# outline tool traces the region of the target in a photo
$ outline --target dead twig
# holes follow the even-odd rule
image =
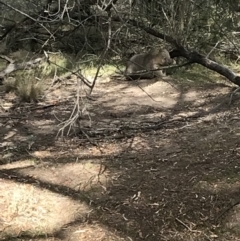
[[[56,106],[57,105],[59,104],[57,102],[56,104],[52,104],[41,106],[36,107],[31,109],[32,110],[36,110],[45,109]]]
[[[5,60],[10,63],[14,63],[15,61],[4,55],[0,55],[0,58]]]
[[[52,64],[66,71],[67,72],[69,73],[65,76],[68,77],[71,75],[74,75],[78,77],[87,87],[91,88],[92,86],[89,80],[86,78],[81,74],[81,70],[80,69],[74,70],[76,71],[71,71],[70,69],[63,67],[51,61],[50,61],[48,53],[45,50],[44,53],[47,59],[47,62],[50,64]]]
[[[63,136],[64,132],[65,129],[68,128],[67,135],[69,135],[70,131],[72,128],[76,123],[81,121],[81,118],[86,111],[86,104],[84,100],[80,94],[80,90],[81,91],[85,90],[83,89],[84,87],[83,82],[78,80],[77,85],[77,94],[75,104],[71,113],[70,117],[65,121],[61,123],[62,127],[59,130],[57,134],[57,137],[61,132],[61,136]],[[86,116],[88,116],[90,123],[91,126],[91,118],[89,114]],[[79,128],[81,129],[80,127],[80,123],[77,124],[79,124]]]
[[[196,233],[203,234],[206,239],[210,241],[212,241],[212,239],[207,235],[203,232],[198,230],[194,230],[182,221],[180,219],[176,218],[174,219],[183,226],[189,231],[193,233]]]
[[[201,231],[194,230],[191,228],[186,224],[184,222],[177,218],[175,218],[175,220],[187,229],[191,232],[198,232],[198,233]]]

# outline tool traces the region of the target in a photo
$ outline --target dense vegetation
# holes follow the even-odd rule
[[[103,58],[106,54],[112,57],[121,59],[128,55],[156,45],[168,43],[170,48],[180,50],[179,55],[184,55],[183,48],[190,52],[195,51],[213,58],[223,54],[229,57],[237,59],[239,52],[240,7],[238,1],[205,1],[201,0],[191,1],[187,4],[182,0],[145,1],[141,0],[111,0],[107,1],[85,0],[54,1],[50,0],[35,1],[31,0],[19,1],[12,0],[8,1],[0,1],[0,5],[2,14],[0,34],[1,44],[1,53],[7,54],[20,49],[40,53],[44,50],[57,51],[74,54],[77,58]],[[185,53],[185,57],[190,57]]]

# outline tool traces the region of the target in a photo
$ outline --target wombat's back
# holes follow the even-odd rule
[[[146,59],[146,55],[148,54],[137,54],[133,56],[132,56],[128,62],[127,63],[126,67],[125,74],[131,74],[141,70],[145,70],[146,64],[145,65]]]

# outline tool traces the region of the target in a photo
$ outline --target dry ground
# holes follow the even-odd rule
[[[239,102],[236,95],[231,105],[227,104],[232,87],[227,83],[200,83],[167,79],[156,82],[152,81],[127,82],[114,80],[97,84],[91,100],[84,99],[88,112],[81,122],[81,131],[75,128],[67,138],[56,138],[60,123],[68,118],[73,108],[76,85],[74,80],[63,83],[47,94],[45,101],[37,105],[29,104],[19,104],[14,94],[5,94],[1,88],[0,139],[0,240],[52,240],[94,241],[168,240],[240,240],[239,222],[240,152],[240,129]]]

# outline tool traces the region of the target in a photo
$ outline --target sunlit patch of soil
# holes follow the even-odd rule
[[[33,159],[31,160],[32,159],[28,159],[24,160],[20,160],[16,162],[4,164],[5,165],[0,165],[0,170],[5,170],[3,169],[7,170],[22,168],[27,168],[32,167],[36,164],[35,163]]]
[[[83,161],[80,163],[69,163],[56,166],[39,167],[19,170],[18,173],[19,173],[25,176],[29,176],[48,183],[61,185],[77,190],[86,191],[99,188],[103,188],[107,185],[108,177],[108,173],[106,169],[106,166],[100,163],[100,164],[95,161]]]
[[[91,225],[87,224],[82,224],[78,225],[75,225],[70,228],[63,233],[64,238],[69,241],[114,241],[127,240],[124,238],[122,238],[118,236],[118,235],[111,231],[106,227],[102,225],[95,224]],[[130,237],[129,240],[131,240]]]
[[[59,230],[63,226],[77,219],[84,219],[85,216],[89,211],[88,205],[74,201],[69,198],[26,184],[20,184],[0,179],[0,211],[1,209],[0,218],[0,238],[15,237],[26,234],[34,236],[45,234],[51,234]]]
[[[79,148],[80,149],[75,148],[77,149],[72,150],[72,154],[76,156],[82,156],[80,157],[86,156],[86,158],[90,156],[92,157],[96,156],[111,155],[115,155],[121,153],[123,150],[123,148],[126,148],[126,145],[122,145],[118,143],[100,143],[102,144],[97,146],[99,147],[91,146],[90,146],[87,151],[86,149],[83,153],[83,150]]]
[[[234,182],[229,179],[227,180],[215,181],[214,183],[212,182],[205,181],[201,181],[194,187],[198,188],[214,193],[218,193],[230,190],[233,192],[238,191],[240,186],[240,181],[236,181]]]

